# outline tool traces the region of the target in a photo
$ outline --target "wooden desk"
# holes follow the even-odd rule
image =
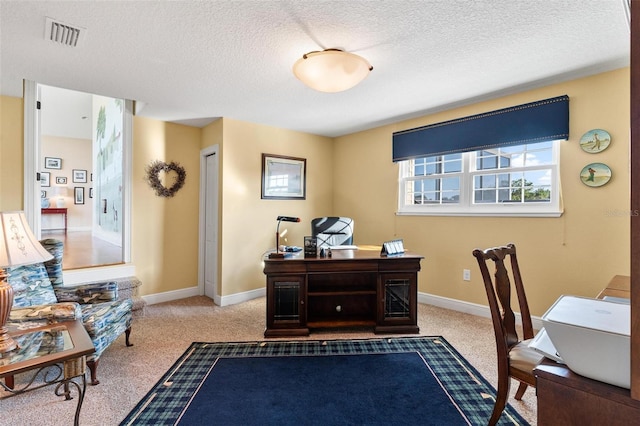
[[[64,396],[68,400],[72,399],[71,394],[71,385],[75,386],[79,394],[74,419],[74,425],[79,425],[79,416],[86,389],[86,355],[93,353],[95,349],[81,321],[77,320],[43,325],[24,330],[10,330],[9,334],[19,342],[19,348],[0,355],[0,380],[0,387],[10,394],[0,398],[4,399],[49,385],[57,384],[54,392],[58,396]],[[14,376],[21,373],[30,373],[32,378],[19,388],[15,388]],[[38,375],[47,378],[41,382],[34,381]],[[76,377],[81,379],[81,385],[75,382]],[[33,345],[38,345],[35,351],[30,350]]]
[[[637,424],[640,418],[640,401],[631,398],[629,390],[587,378],[572,372],[567,366],[546,359],[534,371],[536,378],[538,425],[572,425]],[[617,275],[609,283],[606,288],[599,293],[598,298],[609,296],[630,298],[630,277]]]
[[[67,208],[42,208],[41,211],[41,215],[61,215],[63,216],[64,226],[63,228],[66,235],[67,229],[67,223],[68,219]]]
[[[623,298],[630,299],[630,276],[616,275],[611,280],[605,288],[598,294],[597,298],[601,299],[607,296]]]
[[[379,250],[333,250],[331,258],[304,258],[302,251],[292,258],[280,259],[264,259],[265,266],[267,299],[267,313],[265,337],[308,335],[313,328],[366,326],[374,328],[375,333],[418,333],[417,318],[417,274],[420,269],[421,256],[409,254],[391,257],[380,257]]]

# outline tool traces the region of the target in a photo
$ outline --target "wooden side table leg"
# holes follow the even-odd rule
[[[5,382],[5,385],[10,389],[14,389],[15,383],[15,378],[12,374],[11,376],[7,376],[4,378]]]

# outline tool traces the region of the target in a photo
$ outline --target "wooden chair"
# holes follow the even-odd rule
[[[492,318],[497,347],[498,381],[496,400],[490,420],[488,425],[495,425],[499,419],[507,402],[512,377],[521,383],[515,395],[515,400],[521,400],[528,386],[535,387],[536,382],[533,370],[542,360],[543,356],[527,346],[534,335],[531,318],[520,273],[514,244],[509,244],[505,246],[490,248],[485,250],[475,249],[473,253],[477,260],[482,274]],[[515,316],[511,306],[511,283],[507,266],[504,264],[508,256],[510,267],[521,316],[523,333],[522,340],[518,335]],[[489,273],[488,261],[492,261],[496,264],[494,277]]]

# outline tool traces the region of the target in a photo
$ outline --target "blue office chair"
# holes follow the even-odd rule
[[[319,218],[316,218],[311,221],[311,230],[312,236],[317,238],[317,246],[319,249],[333,246],[344,245],[349,245],[353,244],[353,235],[354,223],[353,219],[346,217],[323,217]]]

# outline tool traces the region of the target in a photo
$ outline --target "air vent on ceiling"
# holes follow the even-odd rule
[[[70,25],[48,17],[46,18],[45,33],[45,39],[70,47],[76,47],[79,45],[80,41],[84,39],[86,35],[86,28]]]

